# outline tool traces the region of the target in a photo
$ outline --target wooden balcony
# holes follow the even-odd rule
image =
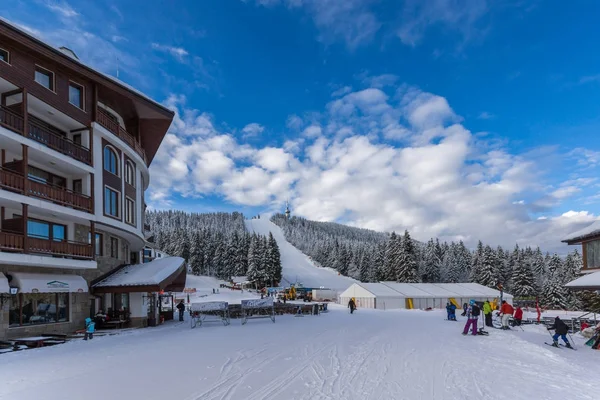
[[[15,252],[19,252],[29,254],[41,254],[51,256],[65,257],[79,259],[93,259],[93,248],[91,244],[77,242],[65,240],[61,241],[55,241],[42,238],[28,236],[26,241],[23,234],[14,232],[0,231],[0,251]]]
[[[78,210],[92,213],[92,201],[91,197],[62,187],[40,182],[25,178],[22,174],[0,167],[0,188],[12,191],[29,196],[38,198]]]
[[[115,118],[102,108],[98,107],[97,110],[97,115],[96,122],[128,144],[135,152],[137,152],[147,165],[147,160],[145,152],[141,145],[136,141],[135,137],[126,131],[118,122],[113,119]]]
[[[31,116],[27,129],[27,137],[52,149],[91,166],[91,154],[90,150],[76,143],[65,137],[53,132],[37,122]],[[23,117],[5,107],[0,106],[0,125],[19,134],[23,135],[24,122]]]

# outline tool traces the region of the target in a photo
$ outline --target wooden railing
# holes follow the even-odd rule
[[[146,164],[147,160],[145,152],[141,145],[135,140],[134,136],[129,133],[116,121],[112,117],[109,113],[102,108],[98,107],[97,112],[96,122],[103,126],[106,129],[121,139],[126,143],[139,154]]]
[[[56,256],[66,256],[83,259],[92,259],[92,246],[91,244],[76,242],[65,240],[59,241],[29,236],[27,239],[28,244],[28,248],[26,252]]]
[[[23,175],[14,172],[4,168],[0,167],[0,188],[20,193],[23,193],[25,185],[25,179]]]
[[[4,231],[0,231],[0,250],[9,251],[17,251],[22,252],[24,248],[24,235],[16,233]]]
[[[41,125],[31,121],[28,124],[28,137],[36,142],[41,143],[61,153],[83,162],[89,165],[91,164],[91,154],[89,149],[75,143],[69,139],[53,133],[46,129]]]
[[[63,154],[85,163],[91,166],[91,154],[90,150],[74,142],[67,138],[50,131],[43,126],[33,121],[28,121],[27,137],[37,142],[45,145]],[[4,107],[0,106],[0,125],[22,135],[24,124],[23,117]]]
[[[23,126],[24,122],[22,117],[16,113],[4,107],[0,106],[0,125],[5,127],[18,133],[22,134],[23,130]]]
[[[28,195],[50,201],[76,209],[88,212],[92,212],[92,201],[91,197],[84,195],[62,187],[46,183],[43,183],[29,179],[28,184],[29,187],[28,191]]]

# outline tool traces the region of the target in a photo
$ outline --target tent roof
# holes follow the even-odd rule
[[[382,283],[405,297],[412,298],[426,298],[431,297],[431,294],[418,288],[415,284],[402,283],[394,282],[382,282]]]
[[[361,284],[356,284],[361,286],[373,294],[378,297],[401,297],[401,294],[389,287],[382,283],[359,283]]]
[[[565,287],[578,290],[600,290],[600,272],[595,272],[590,274],[585,275],[566,284]]]

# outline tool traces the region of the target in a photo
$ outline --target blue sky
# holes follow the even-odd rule
[[[572,6],[562,2],[464,0],[407,1],[334,0],[112,1],[16,1],[0,3],[0,15],[55,45],[72,47],[84,62],[118,77],[178,111],[176,120],[152,167],[153,179],[149,196],[152,207],[200,211],[239,210],[249,214],[279,210],[288,197],[295,213],[312,219],[333,220],[380,230],[409,228],[422,241],[433,235],[473,243],[479,238],[506,245],[516,242],[560,249],[559,238],[597,219],[600,197],[597,177],[600,160],[600,54],[597,50],[599,3],[589,1]]]

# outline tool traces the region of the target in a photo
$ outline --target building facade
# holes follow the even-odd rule
[[[0,339],[31,336],[52,332],[70,333],[83,327],[84,319],[100,308],[129,309],[129,298],[122,293],[94,295],[90,289],[94,281],[127,264],[137,264],[143,261],[146,225],[144,219],[145,207],[144,194],[150,180],[148,168],[173,118],[173,112],[124,84],[81,63],[73,52],[64,48],[56,49],[0,19],[0,290],[9,293],[0,293]]]
[[[600,220],[579,231],[571,233],[561,241],[570,245],[581,245],[583,266],[581,272],[582,273],[591,273],[600,271]]]

